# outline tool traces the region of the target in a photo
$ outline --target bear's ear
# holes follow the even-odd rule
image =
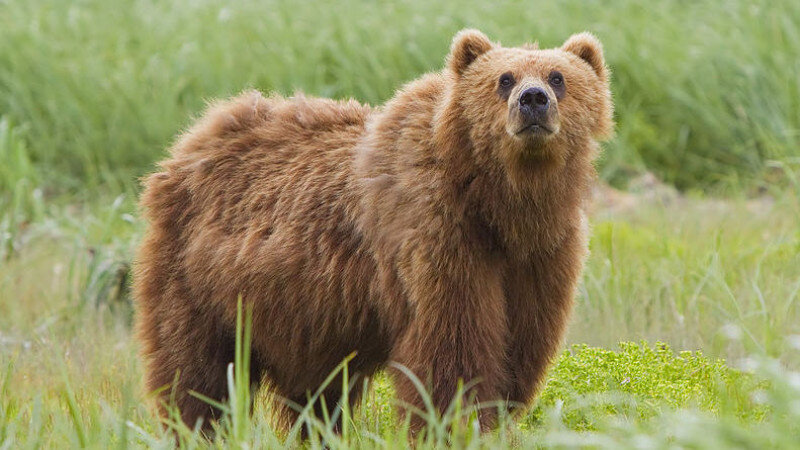
[[[598,39],[593,34],[586,32],[573,35],[562,45],[562,50],[572,53],[576,55],[588,63],[602,80],[607,79],[607,70],[604,60],[602,45]]]
[[[447,65],[455,74],[460,75],[476,59],[481,55],[493,48],[493,45],[486,35],[477,30],[471,29],[465,29],[458,32],[453,39],[451,47],[450,53],[447,59]]]

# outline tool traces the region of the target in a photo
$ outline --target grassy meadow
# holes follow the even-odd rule
[[[0,0],[0,448],[174,447],[174,435],[164,431],[150,409],[141,384],[142,369],[130,328],[133,312],[129,291],[131,257],[144,227],[137,210],[138,178],[152,169],[178,131],[190,123],[208,100],[252,88],[288,94],[297,92],[380,104],[404,83],[441,66],[454,32],[469,25],[510,46],[537,39],[542,46],[558,46],[572,33],[589,29],[601,38],[612,73],[617,129],[597,166],[603,182],[592,210],[591,250],[565,347],[533,409],[518,418],[506,418],[496,432],[479,437],[467,409],[431,419],[426,437],[412,438],[393,415],[392,385],[380,376],[355,411],[341,411],[346,423],[340,435],[332,433],[330,424],[308,417],[287,435],[271,426],[265,392],[247,393],[242,373],[231,373],[230,413],[212,442],[174,423],[182,447],[295,448],[300,426],[311,430],[310,448],[406,448],[415,438],[417,447],[522,448],[800,448],[800,3],[791,0],[695,2],[672,0],[643,5],[632,0],[547,2],[407,1],[384,3],[349,0],[334,2],[179,0],[170,3],[151,0]],[[244,407],[250,394],[258,398],[252,419]]]

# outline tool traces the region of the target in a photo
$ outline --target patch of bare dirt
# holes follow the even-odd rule
[[[628,190],[621,190],[614,188],[603,182],[596,183],[593,189],[590,213],[594,215],[603,215],[610,216],[622,214],[647,206],[670,207],[685,205],[690,199],[669,184],[663,182],[649,171],[629,181]],[[749,199],[744,202],[746,210],[756,215],[767,214],[772,208],[775,201],[771,196],[764,195],[755,198]],[[703,198],[701,199],[691,199],[692,203],[700,203],[711,211],[723,212],[731,206],[731,200],[716,198]]]

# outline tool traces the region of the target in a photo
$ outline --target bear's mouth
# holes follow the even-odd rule
[[[532,123],[524,126],[515,133],[517,135],[527,134],[544,135],[548,135],[552,134],[556,131],[549,126],[545,124],[536,123]]]

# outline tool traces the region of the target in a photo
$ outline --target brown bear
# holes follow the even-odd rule
[[[138,336],[142,343],[148,389],[161,390],[160,401],[174,400],[188,426],[215,418],[220,411],[189,393],[195,391],[218,401],[226,396],[226,367],[233,359],[237,298],[253,307],[252,380],[267,381],[277,395],[301,405],[347,355],[356,352],[349,371],[366,377],[393,361],[406,367],[427,384],[434,406],[442,412],[455,397],[460,379],[469,384],[465,400],[523,405],[531,400],[562,340],[587,249],[587,228],[583,212],[595,171],[592,164],[599,150],[597,140],[612,133],[612,110],[608,73],[599,41],[587,32],[571,36],[561,48],[539,50],[536,45],[505,49],[474,29],[456,34],[444,69],[412,81],[382,107],[300,96],[285,98],[250,92],[210,107],[203,118],[180,138],[158,172],[147,177],[141,203],[149,224],[137,258],[134,281]],[[408,377],[392,370],[399,399],[424,410],[421,397]],[[482,429],[493,426],[498,410],[489,408],[479,414]],[[340,396],[341,383],[332,383],[325,394],[331,407]],[[296,417],[290,408],[283,408],[286,422]]]

